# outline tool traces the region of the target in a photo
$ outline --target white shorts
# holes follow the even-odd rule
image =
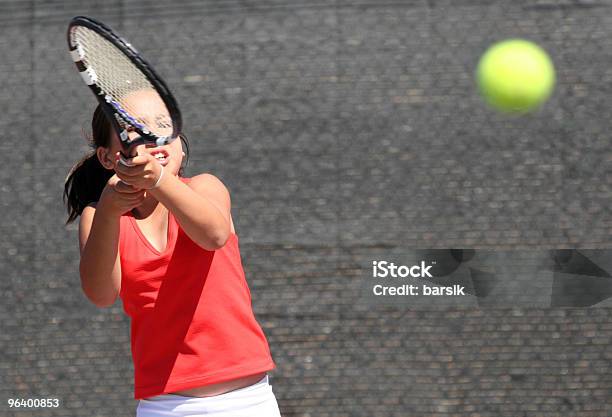
[[[271,417],[280,417],[280,412],[267,375],[262,380],[250,386],[211,397],[190,397],[171,394],[166,394],[147,398],[139,401],[135,417]]]

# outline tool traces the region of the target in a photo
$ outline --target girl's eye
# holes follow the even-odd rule
[[[157,115],[156,120],[157,127],[162,128],[170,128],[172,127],[171,120],[166,116],[158,116]]]

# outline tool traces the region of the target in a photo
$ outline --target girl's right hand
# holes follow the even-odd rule
[[[138,189],[121,181],[115,173],[108,181],[101,194],[98,205],[98,209],[102,208],[105,211],[113,215],[118,217],[131,210],[141,205],[145,198],[145,194],[146,190]]]

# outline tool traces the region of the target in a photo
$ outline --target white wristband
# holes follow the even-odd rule
[[[163,165],[159,165],[161,166],[161,170],[160,175],[158,179],[153,187],[150,188],[153,189],[154,189],[158,187],[162,178],[164,173],[164,169]]]

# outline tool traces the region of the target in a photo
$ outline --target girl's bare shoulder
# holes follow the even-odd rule
[[[197,193],[205,197],[210,198],[228,208],[231,207],[231,198],[228,190],[221,180],[215,176],[209,173],[202,173],[191,178],[187,184],[192,189]]]
[[[207,189],[208,191],[215,192],[215,191],[220,192],[227,193],[228,191],[226,187],[220,179],[212,174],[208,173],[202,173],[192,177],[188,179],[188,184],[191,188],[198,189]]]

